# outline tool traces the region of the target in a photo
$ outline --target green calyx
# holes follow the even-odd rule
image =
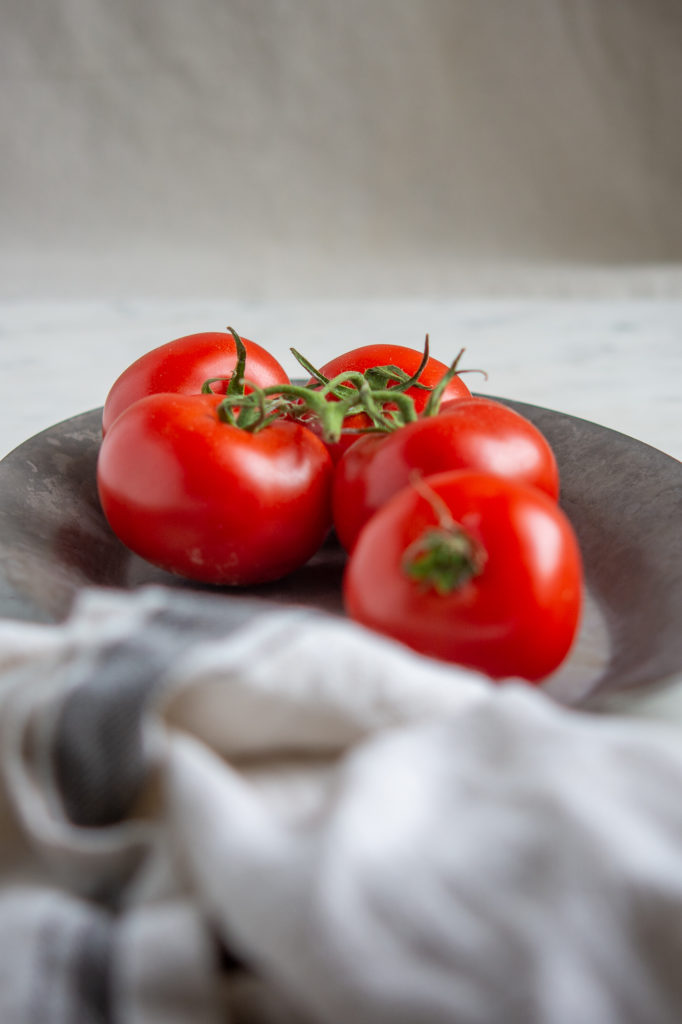
[[[487,558],[487,553],[481,544],[466,531],[453,517],[445,500],[419,473],[413,473],[410,484],[430,506],[436,519],[436,523],[425,528],[402,554],[402,571],[424,589],[432,589],[440,596],[445,596],[460,588],[483,571]]]
[[[482,572],[485,561],[485,554],[477,543],[459,526],[453,524],[446,526],[435,526],[428,529],[405,551],[402,562],[403,572],[425,589],[432,589],[440,596],[451,594]]]

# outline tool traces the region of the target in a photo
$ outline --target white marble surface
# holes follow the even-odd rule
[[[657,298],[543,300],[529,298],[483,299],[379,301],[247,302],[229,299],[180,301],[122,300],[75,302],[6,301],[0,304],[0,371],[2,406],[0,421],[0,457],[40,430],[83,411],[101,405],[114,378],[137,356],[161,343],[194,331],[224,329],[228,324],[271,350],[294,376],[298,366],[288,350],[294,345],[318,365],[341,350],[374,341],[392,341],[421,348],[426,330],[430,333],[433,354],[447,362],[465,346],[464,365],[487,369],[488,381],[476,374],[467,379],[475,390],[525,401],[579,416],[626,433],[682,460],[682,300]]]

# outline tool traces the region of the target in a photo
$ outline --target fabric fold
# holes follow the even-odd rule
[[[87,591],[63,626],[0,625],[0,942],[8,952],[0,969],[0,1019],[7,1024],[41,1024],[217,1024],[348,1024],[441,1024],[575,1024],[677,1024],[682,1014],[682,984],[677,966],[682,943],[682,749],[678,725],[571,712],[541,691],[513,680],[500,684],[419,656],[350,623],[321,613],[150,587],[135,592]]]

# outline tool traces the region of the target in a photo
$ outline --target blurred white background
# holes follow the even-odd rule
[[[375,340],[421,347],[428,330],[434,355],[448,363],[464,345],[467,365],[486,368],[490,379],[470,378],[476,388],[574,414],[631,434],[679,457],[682,420],[678,384],[682,368],[682,4],[678,0],[77,0],[0,0],[0,380],[2,384],[0,456],[42,428],[102,403],[115,377],[142,352],[183,334],[232,326],[267,347],[296,375],[292,345],[320,364],[340,351]]]
[[[203,296],[260,299],[521,293],[562,294],[628,290],[645,294],[680,293],[677,264],[682,261],[682,4],[675,0],[233,0],[0,0],[0,138],[0,297]]]

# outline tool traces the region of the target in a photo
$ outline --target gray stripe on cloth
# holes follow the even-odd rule
[[[113,938],[113,927],[109,920],[93,916],[88,925],[81,935],[75,958],[72,979],[73,983],[74,1003],[77,1007],[73,1020],[79,1024],[107,1024],[112,1018],[112,1003],[111,974]]]
[[[65,813],[74,824],[93,827],[113,824],[123,818],[133,802],[143,782],[146,769],[141,726],[145,708],[164,679],[166,672],[188,648],[196,644],[223,637],[260,615],[274,610],[268,603],[252,599],[241,600],[222,596],[189,594],[169,589],[161,593],[156,606],[150,608],[141,601],[140,618],[128,636],[115,642],[107,641],[101,647],[74,662],[72,671],[83,678],[69,693],[59,714],[55,732],[53,752],[55,777]]]
[[[30,936],[30,926],[18,919],[16,941],[22,944],[24,980],[31,984],[20,985],[26,998],[19,998],[4,986],[0,996],[0,1019],[5,1024],[109,1024],[114,1019],[111,978],[115,929],[113,919],[105,912],[81,902],[64,898],[45,901],[35,920],[35,929]]]

